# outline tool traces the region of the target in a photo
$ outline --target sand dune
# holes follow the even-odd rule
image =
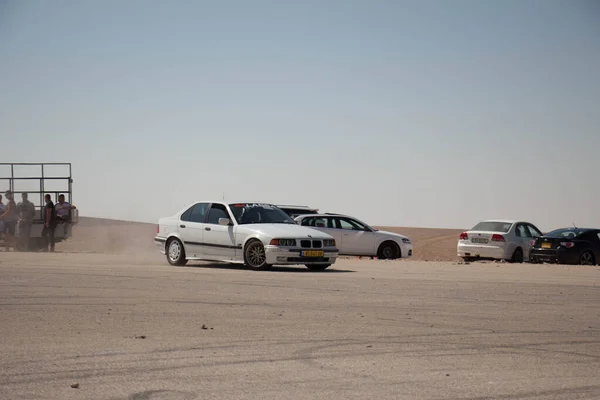
[[[128,253],[157,252],[153,240],[156,230],[156,224],[85,217],[81,217],[80,222],[74,229],[74,236],[68,241],[57,245],[57,250],[73,252]],[[450,261],[457,260],[456,253],[456,242],[461,230],[405,227],[387,227],[376,227],[382,230],[400,233],[409,237],[413,241],[415,249],[413,259],[427,261]]]

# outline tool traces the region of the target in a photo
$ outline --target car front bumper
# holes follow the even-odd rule
[[[402,251],[401,257],[404,258],[412,257],[413,255],[413,245],[412,243],[408,244],[409,243],[403,243],[401,252]]]
[[[309,264],[334,264],[338,258],[339,250],[330,248],[324,249],[312,249],[290,248],[283,248],[276,246],[271,246],[269,245],[265,247],[266,260],[267,264],[276,265],[286,265]],[[302,251],[323,251],[322,255],[316,256],[303,256]]]

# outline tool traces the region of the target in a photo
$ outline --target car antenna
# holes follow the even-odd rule
[[[573,223],[572,223],[575,229],[578,229],[574,221]]]

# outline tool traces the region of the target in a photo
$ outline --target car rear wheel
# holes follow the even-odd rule
[[[380,245],[378,250],[377,255],[379,259],[394,259],[401,258],[401,251],[398,245],[391,241],[386,241]]]
[[[511,257],[511,262],[516,263],[523,263],[523,251],[520,247],[518,248],[517,248],[513,254],[512,259]]]
[[[305,264],[305,266],[309,269],[313,271],[323,271],[327,269],[327,268],[331,266],[331,264]]]
[[[266,254],[264,246],[260,240],[252,239],[245,247],[244,254],[244,258],[245,264],[249,267],[254,270],[265,270],[269,269],[273,266],[266,263]]]
[[[168,262],[172,265],[179,266],[185,265],[187,262],[183,245],[179,239],[173,238],[168,241],[166,245],[166,254]]]
[[[593,254],[589,251],[585,251],[580,255],[579,264],[582,265],[596,265],[595,260]]]

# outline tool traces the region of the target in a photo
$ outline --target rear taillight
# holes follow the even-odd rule
[[[462,232],[460,235],[460,240],[468,240],[468,236],[466,232]]]
[[[571,248],[575,246],[575,243],[573,242],[560,242],[560,245],[567,248]]]
[[[157,225],[156,228],[156,232],[157,234],[160,233],[160,225]]]
[[[505,240],[503,235],[497,234],[493,234],[491,238],[491,241],[500,242],[504,242]]]

